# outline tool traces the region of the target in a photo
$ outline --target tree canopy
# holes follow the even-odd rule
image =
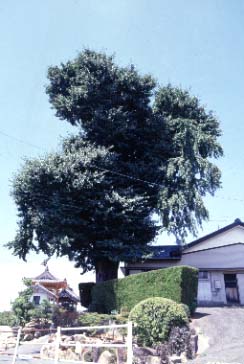
[[[114,264],[110,264],[110,272],[106,272],[109,277],[117,270],[119,260],[130,261],[136,258],[148,241],[152,240],[155,235],[156,228],[149,217],[150,209],[146,202],[146,198],[119,194],[113,186],[113,179],[106,176],[106,168],[112,168],[111,164],[113,160],[112,155],[103,148],[97,149],[78,138],[72,137],[64,141],[62,151],[40,159],[35,159],[27,161],[19,174],[15,178],[13,192],[14,198],[19,210],[19,231],[14,242],[9,244],[15,254],[24,260],[31,249],[37,253],[41,251],[48,255],[68,256],[69,259],[75,262],[77,267],[82,267],[84,272],[95,267],[99,270],[99,264],[112,258]],[[98,163],[99,169],[95,168]]]
[[[202,199],[207,193],[214,194],[215,190],[220,187],[220,172],[212,159],[222,156],[222,149],[218,142],[220,131],[218,121],[212,112],[208,112],[196,97],[190,95],[189,92],[173,86],[160,87],[150,75],[140,75],[133,65],[122,67],[116,65],[113,57],[89,50],[84,50],[73,60],[59,66],[50,67],[48,74],[49,83],[46,90],[57,117],[77,127],[77,135],[65,139],[61,151],[38,159],[28,160],[15,178],[13,185],[13,195],[19,211],[19,228],[15,240],[8,245],[14,253],[24,259],[30,250],[41,251],[49,255],[56,254],[60,256],[66,255],[85,271],[95,268],[101,272],[101,280],[114,277],[119,261],[130,261],[138,258],[147,252],[148,243],[152,241],[160,228],[175,234],[179,238],[183,239],[189,231],[196,234],[196,228],[209,216]],[[155,225],[152,218],[152,213],[156,213],[161,217],[162,227]],[[111,274],[104,274],[106,266],[110,268]]]

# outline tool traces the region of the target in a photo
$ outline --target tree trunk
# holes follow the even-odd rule
[[[108,259],[104,258],[97,260],[97,261],[95,265],[96,275],[96,283],[118,278],[118,268],[119,264],[118,262],[114,262]]]

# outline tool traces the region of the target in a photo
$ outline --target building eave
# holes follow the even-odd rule
[[[188,248],[192,247],[198,244],[216,236],[234,228],[238,226],[244,228],[244,224],[240,219],[236,219],[234,222],[228,225],[213,232],[195,240],[190,243],[183,246],[182,248],[183,252]]]

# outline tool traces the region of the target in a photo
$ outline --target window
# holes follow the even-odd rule
[[[200,278],[198,279],[208,279],[208,272],[206,271],[199,271],[198,277]]]
[[[40,303],[40,296],[33,296],[33,301],[35,305],[39,305]]]

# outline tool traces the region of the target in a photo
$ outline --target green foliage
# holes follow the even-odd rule
[[[187,228],[196,235],[196,225],[208,217],[208,213],[204,205],[202,198],[206,193],[214,194],[215,190],[220,187],[220,172],[217,166],[212,163],[208,158],[217,158],[223,155],[221,146],[217,143],[217,139],[221,134],[218,121],[212,112],[207,112],[196,97],[192,97],[189,92],[176,87],[169,85],[159,89],[156,93],[154,107],[154,112],[163,116],[164,118],[167,137],[170,142],[170,156],[166,163],[166,174],[164,182],[164,187],[160,192],[160,197],[158,200],[158,205],[163,221],[163,225],[167,227],[170,232],[176,232],[181,237],[185,236]]]
[[[187,304],[192,311],[194,309],[197,295],[198,273],[197,269],[185,266],[168,268],[156,270],[148,272],[133,275],[117,280],[113,280],[96,284],[92,290],[92,299],[91,310],[99,312],[109,313],[113,310],[121,311],[121,308],[131,310],[136,304],[145,299],[150,297],[159,296],[171,299],[177,302]]]
[[[32,320],[38,321],[39,323],[44,325],[48,323],[52,315],[52,306],[48,300],[43,300],[39,306],[35,306],[31,300],[32,294],[33,294],[33,290],[31,286],[31,280],[23,278],[23,281],[26,287],[23,291],[19,292],[19,296],[12,302],[12,310],[15,317],[15,323],[19,325],[23,326]]]
[[[90,313],[85,313],[79,316],[79,322],[81,326],[92,326],[107,325],[111,319],[112,318],[111,315],[106,314]]]
[[[193,314],[194,313],[197,306],[197,300],[198,280],[198,270],[193,268],[192,269],[183,269],[182,272],[182,281],[181,285],[182,291],[181,290],[182,294],[181,302],[185,304],[189,307],[191,314]]]
[[[75,311],[69,311],[57,305],[54,305],[52,309],[52,314],[51,319],[53,323],[57,328],[59,326],[64,327],[73,327],[78,326],[78,320],[79,314]]]
[[[127,323],[128,319],[128,315],[112,314],[100,314],[95,312],[93,313],[84,313],[80,315],[78,320],[79,322],[79,326],[84,326],[82,327],[89,326],[100,326],[107,325],[111,324],[111,322],[115,324],[123,324]],[[86,331],[86,335],[90,335],[93,336],[100,332],[101,334],[101,330],[99,330],[93,329],[95,330],[90,330]],[[122,329],[119,330],[122,335],[126,335],[126,330]]]
[[[170,354],[171,355],[175,354],[179,356],[181,355],[181,353],[185,352],[188,359],[193,359],[193,356],[191,344],[191,332],[188,326],[184,326],[180,327],[176,326],[171,329],[170,334],[168,340],[168,346]]]
[[[56,254],[60,256],[66,255],[85,271],[93,269],[98,261],[104,261],[104,265],[109,268],[110,259],[116,260],[116,271],[119,260],[127,261],[138,254],[138,248],[143,247],[154,235],[155,228],[152,222],[147,221],[148,208],[144,206],[144,198],[124,196],[115,191],[111,191],[112,186],[110,178],[105,178],[105,171],[97,170],[93,165],[97,163],[101,166],[109,165],[109,153],[103,148],[96,149],[76,139],[64,141],[62,153],[50,155],[44,159],[27,161],[24,167],[14,181],[14,197],[19,209],[20,223],[21,227],[15,241],[7,245],[21,258],[26,259],[27,253],[31,250],[38,252],[42,251],[48,255]],[[141,231],[148,227],[139,244],[135,245],[139,238]]]
[[[19,325],[23,326],[27,323],[30,322],[32,317],[34,306],[30,301],[33,291],[31,287],[31,281],[26,279],[22,279],[27,288],[20,292],[19,291],[19,295],[12,303],[12,310],[15,316],[16,316],[17,322]]]
[[[79,316],[79,322],[81,326],[95,326],[106,325],[110,322],[112,321],[117,324],[123,324],[127,322],[128,320],[128,315],[122,315],[104,314],[100,314],[95,312],[93,313],[84,313]]]
[[[66,256],[85,271],[96,269],[98,280],[106,280],[116,277],[119,261],[131,261],[139,259],[148,252],[148,245],[155,237],[160,228],[174,234],[183,240],[187,232],[196,233],[196,228],[209,216],[203,202],[203,197],[208,193],[213,194],[220,185],[220,172],[211,160],[222,156],[222,150],[217,140],[220,134],[219,123],[215,116],[202,107],[199,100],[180,88],[169,86],[156,88],[156,81],[149,75],[140,75],[133,65],[122,67],[116,65],[113,57],[86,49],[73,60],[59,66],[50,67],[48,74],[49,83],[47,90],[51,104],[56,112],[56,116],[79,128],[77,135],[64,140],[61,152],[27,161],[15,178],[13,184],[13,196],[18,209],[19,227],[16,237],[8,246],[15,254],[24,260],[30,251],[43,252],[48,255]],[[161,218],[162,226],[156,226],[152,220],[152,215],[155,211]]]
[[[207,112],[196,97],[190,95],[189,92],[170,85],[157,88],[155,79],[148,75],[141,76],[133,65],[126,67],[120,67],[116,65],[113,58],[90,50],[84,50],[77,58],[58,67],[50,67],[48,76],[50,83],[47,88],[50,101],[56,112],[56,116],[82,128],[85,133],[85,138],[96,145],[109,147],[111,151],[116,153],[117,158],[114,167],[117,172],[126,173],[135,177],[158,183],[162,187],[154,188],[139,184],[133,180],[129,181],[131,186],[136,189],[140,196],[146,194],[150,200],[151,209],[158,208],[163,220],[163,226],[169,230],[183,237],[188,229],[192,232],[196,233],[196,223],[201,224],[202,219],[207,218],[207,211],[203,204],[202,198],[207,192],[212,193],[219,187],[220,173],[218,169],[208,158],[217,158],[222,155],[222,150],[216,139],[220,136],[219,122],[212,112]],[[120,186],[124,189],[128,186],[128,179],[123,179],[121,175],[117,180],[115,185]]]
[[[49,322],[52,316],[52,307],[51,303],[47,300],[43,300],[40,305],[36,306],[31,312],[31,318],[42,323],[45,325],[46,324]]]
[[[187,305],[183,303],[182,302],[181,306],[184,310],[188,318],[192,317],[191,316],[191,312],[188,306],[189,305]]]
[[[17,325],[18,323],[18,321],[15,315],[12,311],[2,311],[4,312],[0,312],[0,326],[10,326],[12,327]]]
[[[134,333],[137,339],[138,344],[142,346],[153,346],[161,343],[167,340],[170,332],[170,329],[175,326],[182,326],[188,324],[188,319],[186,314],[184,310],[180,305],[175,302],[171,300],[159,297],[153,297],[142,301],[135,306],[131,311],[128,319],[132,321],[137,324],[134,328]]]

